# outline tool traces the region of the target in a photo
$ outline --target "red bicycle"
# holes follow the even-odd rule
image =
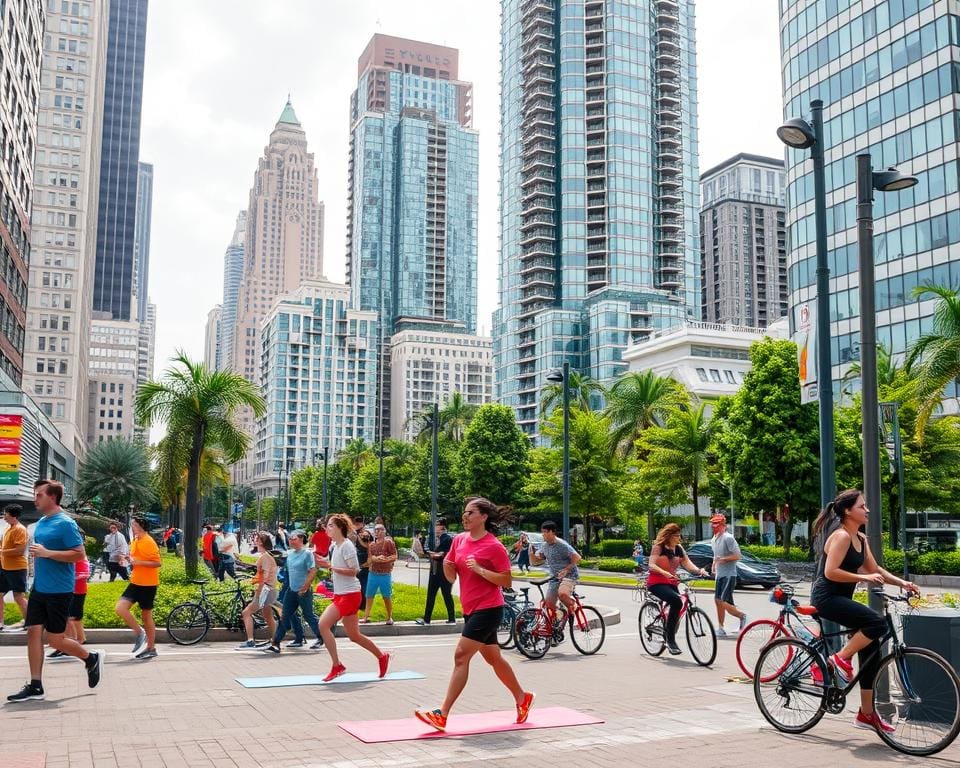
[[[782,583],[771,589],[770,601],[781,606],[777,620],[763,619],[752,621],[740,632],[736,646],[736,659],[740,668],[749,679],[753,678],[755,667],[762,651],[774,640],[784,637],[796,637],[808,642],[819,635],[819,628],[816,622],[804,622],[802,616],[813,617],[817,612],[815,607],[801,604],[793,597],[794,589],[790,584]]]
[[[572,643],[581,654],[592,655],[599,650],[605,640],[605,624],[602,616],[596,608],[581,603],[582,596],[573,592],[574,609],[570,612],[560,601],[555,608],[544,599],[542,586],[558,579],[549,578],[528,583],[537,587],[541,594],[540,606],[527,608],[516,617],[514,631],[517,649],[529,659],[539,659],[545,656],[549,649],[564,640],[564,632],[568,628]]]
[[[689,649],[696,662],[702,666],[709,666],[715,659],[717,648],[717,640],[712,622],[704,611],[696,606],[694,593],[681,581],[680,593],[682,598],[681,619],[685,621],[685,632]],[[666,647],[666,635],[667,605],[648,592],[648,598],[641,606],[638,618],[640,639],[645,651],[652,656],[660,656]]]

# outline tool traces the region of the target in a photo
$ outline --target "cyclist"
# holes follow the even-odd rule
[[[551,608],[555,610],[558,596],[572,616],[575,606],[572,595],[579,578],[579,571],[577,565],[582,558],[569,543],[557,535],[557,525],[552,521],[546,521],[540,526],[544,541],[537,550],[531,544],[530,551],[531,563],[535,565],[546,563],[551,579],[546,588],[545,597]]]
[[[678,587],[679,579],[676,575],[676,571],[681,565],[689,572],[706,576],[707,572],[694,564],[680,544],[681,538],[681,527],[675,523],[668,523],[658,533],[651,549],[648,565],[647,587],[649,592],[668,605],[666,628],[666,643],[669,653],[676,656],[682,652],[676,642],[676,631],[679,624],[683,602]]]
[[[899,578],[877,565],[862,530],[870,514],[862,494],[857,488],[843,491],[823,509],[815,522],[813,531],[820,554],[810,600],[820,616],[856,631],[843,648],[828,659],[841,683],[847,684],[854,676],[851,660],[855,653],[859,653],[861,668],[861,705],[854,722],[856,727],[894,732],[894,727],[873,710],[873,686],[880,659],[878,640],[886,630],[885,619],[876,612],[852,599],[856,584],[862,581],[873,587],[891,583],[917,595],[919,591],[914,583]]]

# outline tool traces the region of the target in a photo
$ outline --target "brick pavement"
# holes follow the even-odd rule
[[[81,667],[76,661],[46,666],[47,701],[5,706],[0,712],[2,754],[46,752],[46,768],[247,768],[378,768],[382,766],[462,766],[542,762],[555,766],[611,766],[665,759],[691,765],[728,766],[859,766],[882,760],[891,765],[921,765],[921,761],[891,752],[874,734],[852,728],[852,714],[828,716],[807,735],[788,737],[771,730],[757,713],[750,686],[724,682],[735,671],[733,640],[722,641],[714,669],[697,668],[687,657],[652,659],[643,655],[629,614],[622,625],[610,628],[606,645],[596,657],[580,657],[567,642],[536,663],[509,652],[522,684],[538,693],[538,704],[567,706],[605,718],[603,725],[503,733],[456,739],[364,745],[335,727],[338,720],[404,717],[417,707],[436,706],[442,698],[451,664],[454,638],[394,638],[382,644],[396,655],[396,669],[410,668],[429,675],[425,680],[317,687],[247,690],[234,681],[234,677],[324,673],[329,666],[325,652],[295,651],[276,657],[232,651],[230,645],[218,644],[182,649],[163,646],[161,658],[143,664],[129,660],[127,645],[110,648],[102,686],[90,693]],[[512,702],[479,658],[457,712],[505,709]],[[0,672],[5,694],[16,690],[27,671],[22,649],[0,648]],[[351,672],[375,668],[372,656],[341,641],[342,654]],[[954,746],[924,765],[960,767],[960,747]]]

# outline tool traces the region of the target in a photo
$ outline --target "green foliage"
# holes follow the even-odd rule
[[[128,507],[133,502],[138,508],[153,500],[154,494],[151,484],[151,471],[147,451],[141,443],[118,438],[94,444],[87,452],[78,472],[76,493],[77,499],[86,501],[99,497],[101,501],[100,510],[103,515],[120,518],[127,513]]]
[[[586,568],[592,568],[598,570],[619,573],[633,573],[637,565],[633,559],[625,558],[605,558],[582,560],[580,566]]]
[[[591,410],[591,395],[605,395],[605,389],[600,383],[575,370],[570,370],[569,379],[570,401],[571,408],[583,410]],[[559,382],[551,382],[542,390],[540,414],[542,418],[548,418],[557,408],[562,408],[563,400],[563,384]]]
[[[312,527],[314,520],[321,516],[322,506],[323,467],[308,466],[291,473],[289,490],[290,498],[291,519],[309,521]]]
[[[357,473],[349,457],[344,457],[328,467],[328,509],[330,513],[341,513],[353,516],[353,512],[350,494],[350,489]]]
[[[459,487],[459,446],[448,437],[440,436],[438,440],[438,516],[450,519],[458,519],[463,509],[463,499]],[[415,447],[414,476],[415,492],[419,500],[418,506],[429,516],[431,500],[432,454],[431,440],[418,442]]]
[[[409,525],[422,527],[426,512],[421,505],[421,500],[417,494],[413,463],[414,449],[412,445],[395,440],[388,440],[385,444],[386,455],[383,459],[383,481],[382,485],[383,515],[389,527],[394,528]],[[364,463],[357,473],[350,490],[351,507],[355,514],[363,516],[367,519],[372,519],[378,514],[379,458]]]
[[[497,503],[515,506],[521,501],[524,483],[528,470],[529,441],[516,424],[513,410],[507,406],[495,404],[485,404],[478,409],[466,431],[460,454],[460,466],[462,470],[460,481],[461,496],[477,495],[486,497]]]
[[[740,545],[741,552],[746,552],[764,560],[770,560],[794,562],[805,562],[809,561],[808,551],[803,548],[799,548],[791,547],[788,553],[782,546],[752,545]]]
[[[612,558],[631,558],[634,546],[634,540],[630,539],[604,539],[596,545],[596,554],[601,557]],[[648,553],[649,549],[644,543],[644,551]]]
[[[637,441],[644,431],[652,427],[665,425],[668,418],[678,410],[688,407],[690,396],[679,382],[667,377],[662,377],[650,370],[641,372],[631,371],[620,377],[610,388],[607,399],[607,406],[604,412],[611,424],[610,446],[623,457],[635,453]]]

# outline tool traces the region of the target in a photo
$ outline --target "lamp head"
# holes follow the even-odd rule
[[[779,127],[776,132],[781,141],[787,146],[796,149],[805,149],[811,147],[815,142],[816,138],[813,129],[805,120],[798,118],[793,118]]]
[[[918,180],[916,177],[899,172],[895,167],[891,167],[884,171],[877,171],[873,172],[873,186],[877,191],[886,192],[894,192],[903,190],[911,187],[917,184]]]
[[[563,373],[561,369],[554,369],[547,373],[545,379],[552,383],[562,383],[564,379]]]

